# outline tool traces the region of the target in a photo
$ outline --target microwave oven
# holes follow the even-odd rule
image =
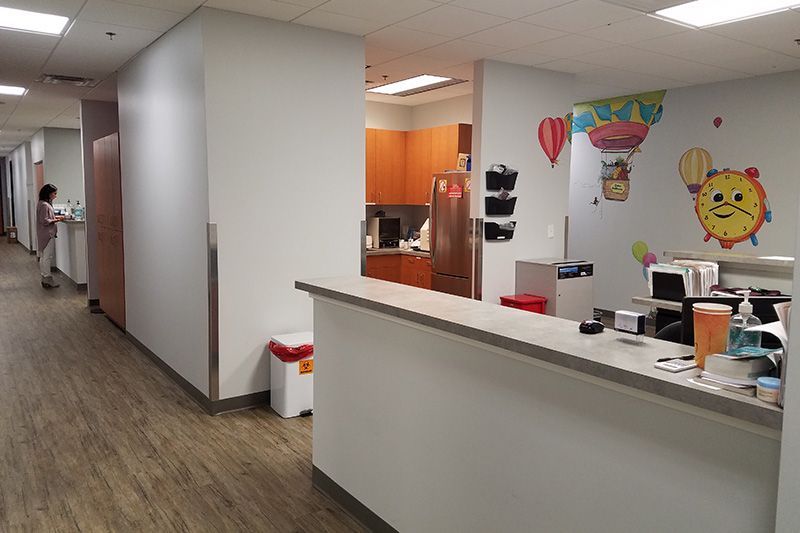
[[[399,247],[399,240],[401,232],[400,221],[400,217],[369,217],[367,223],[367,235],[372,236],[373,247],[378,248],[394,248]]]

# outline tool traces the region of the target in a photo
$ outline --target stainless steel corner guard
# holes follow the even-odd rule
[[[217,224],[209,222],[207,226],[208,250],[208,307],[209,377],[209,399],[215,401],[219,399],[219,296],[218,249]]]

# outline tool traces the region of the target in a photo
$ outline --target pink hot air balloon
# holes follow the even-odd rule
[[[557,159],[565,144],[567,137],[567,127],[564,118],[560,117],[553,118],[549,117],[541,121],[538,128],[538,138],[543,151],[550,161],[552,169],[558,163]]]
[[[723,121],[724,120],[720,117],[718,116],[713,119],[713,123],[716,128],[719,128],[721,125]]]

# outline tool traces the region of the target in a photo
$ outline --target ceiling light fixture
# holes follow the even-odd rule
[[[464,80],[424,74],[418,76],[368,89],[367,92],[398,96],[407,96],[464,82]]]
[[[16,96],[20,96],[24,95],[27,91],[27,89],[22,87],[12,86],[0,85],[0,94]]]
[[[0,28],[5,29],[55,35],[61,35],[70,18],[67,17],[4,7],[0,7]]]
[[[651,16],[671,22],[696,28],[704,28],[762,16],[785,11],[791,8],[800,6],[798,0],[698,0],[656,11]]]

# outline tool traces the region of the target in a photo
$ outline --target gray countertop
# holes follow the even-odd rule
[[[690,347],[649,338],[639,345],[621,341],[621,334],[609,329],[598,335],[585,335],[578,332],[577,322],[527,312],[399,284],[363,277],[342,277],[296,281],[297,289],[406,320],[523,355],[598,378],[773,429],[781,430],[783,413],[779,407],[723,390],[717,391],[692,383],[687,379],[700,373],[698,369],[674,374],[653,368],[656,359],[692,353]]]
[[[365,252],[367,256],[394,255],[405,255],[417,257],[430,258],[430,252],[418,251],[410,250],[406,250],[398,248],[382,248],[380,249],[369,249]]]
[[[70,219],[72,220],[67,220],[59,221],[60,223],[69,224],[85,224],[85,220],[78,220]]]

